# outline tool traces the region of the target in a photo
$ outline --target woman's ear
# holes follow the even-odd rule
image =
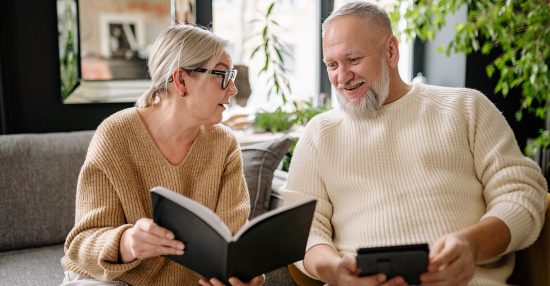
[[[387,60],[387,64],[392,68],[397,68],[399,60],[399,44],[397,38],[393,35],[391,35],[388,39],[386,43],[385,55]]]
[[[182,68],[178,68],[173,71],[172,76],[174,86],[177,92],[180,96],[185,97],[187,94],[187,88],[185,80],[187,75],[186,71]]]

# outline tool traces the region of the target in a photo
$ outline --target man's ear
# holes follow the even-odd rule
[[[386,43],[385,52],[386,50],[385,55],[387,60],[387,64],[392,68],[397,68],[399,60],[399,44],[397,39],[394,35],[390,35]]]
[[[186,82],[185,82],[187,74],[185,70],[181,68],[178,68],[173,71],[172,75],[174,86],[176,90],[180,96],[186,96],[187,94],[187,89]]]

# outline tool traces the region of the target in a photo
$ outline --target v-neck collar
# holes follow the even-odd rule
[[[146,147],[149,147],[152,152],[156,156],[161,159],[164,165],[175,168],[178,168],[186,164],[186,162],[190,160],[190,157],[194,154],[195,146],[200,144],[204,133],[204,127],[205,126],[201,125],[197,134],[189,150],[183,160],[177,164],[172,164],[163,154],[153,139],[136,107],[135,110],[135,115],[137,122],[139,120],[138,127],[141,137],[145,138],[146,143]]]

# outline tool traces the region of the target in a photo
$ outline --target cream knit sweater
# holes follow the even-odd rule
[[[98,128],[91,143],[79,177],[77,189],[75,226],[69,234],[65,244],[65,256],[61,259],[65,269],[101,280],[119,280],[134,285],[198,285],[198,275],[184,267],[163,257],[158,257],[140,260],[125,264],[119,262],[119,245],[121,234],[140,218],[151,217],[150,187],[164,186],[199,202],[216,212],[227,225],[234,232],[247,221],[250,207],[249,197],[242,169],[242,162],[237,141],[228,129],[220,125],[202,126],[185,160],[177,166],[171,165],[162,155],[151,138],[135,108],[131,108],[119,112],[106,119]]]
[[[308,125],[296,148],[292,161],[284,202],[291,203],[309,197],[317,198],[318,202],[307,249],[318,244],[330,244],[341,254],[349,253],[354,254],[357,248],[427,242],[431,244],[445,234],[456,231],[490,216],[499,217],[511,229],[512,239],[503,256],[480,264],[470,285],[503,285],[513,270],[514,259],[510,252],[527,247],[537,238],[543,222],[546,205],[547,184],[537,164],[522,155],[512,131],[499,111],[484,95],[475,90],[459,88],[448,88],[417,84],[404,97],[383,107],[381,115],[373,119],[353,119],[337,109],[317,116]]]

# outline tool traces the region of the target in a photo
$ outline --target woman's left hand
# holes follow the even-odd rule
[[[248,282],[246,283],[239,280],[238,278],[232,277],[229,280],[231,286],[255,286],[262,285],[263,280],[263,275],[255,277]],[[215,278],[208,280],[204,279],[206,278],[202,278],[199,280],[199,284],[203,286],[224,286],[226,285],[221,282]]]

